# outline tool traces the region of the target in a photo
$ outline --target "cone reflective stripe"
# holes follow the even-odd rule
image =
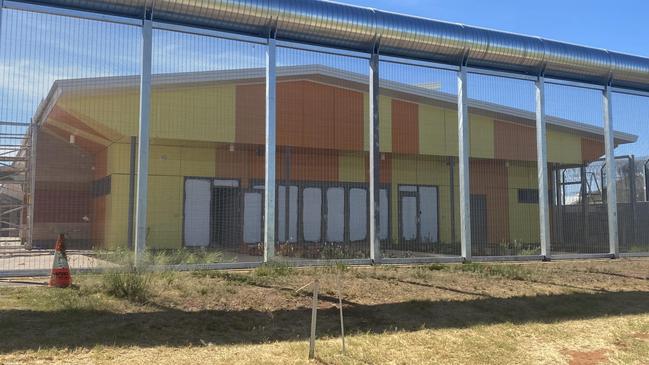
[[[65,239],[63,234],[60,234],[55,246],[55,251],[54,260],[49,283],[50,287],[66,288],[71,285],[71,278],[70,271],[65,250]]]

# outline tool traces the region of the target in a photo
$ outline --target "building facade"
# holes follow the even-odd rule
[[[209,247],[255,255],[263,236],[265,101],[264,71],[257,68],[154,76],[152,96],[147,241],[150,248]],[[278,67],[277,100],[277,241],[281,247],[335,244],[368,248],[368,77],[321,65]],[[128,247],[136,172],[134,149],[138,126],[138,77],[117,77],[56,81],[41,108],[37,148],[34,231],[34,245],[51,246],[58,231],[70,232],[73,246],[107,248]],[[433,85],[412,85],[382,79],[380,103],[380,237],[387,250],[457,254],[460,233],[458,171],[457,97]],[[539,245],[539,230],[535,116],[529,111],[473,100],[469,102],[472,233],[474,245],[487,248],[505,244]],[[572,121],[548,117],[548,161],[550,169],[588,164],[604,155],[603,130]],[[618,133],[615,145],[633,142],[635,137]]]

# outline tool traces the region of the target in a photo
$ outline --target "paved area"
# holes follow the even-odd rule
[[[54,254],[54,250],[26,250],[23,246],[0,246],[0,272],[23,271],[46,271],[52,268]],[[68,263],[72,269],[90,269],[114,267],[115,264],[94,257],[93,252],[85,250],[67,250]]]
[[[28,277],[26,278],[12,278],[0,279],[0,288],[5,287],[27,287],[44,286],[48,286],[48,277]]]

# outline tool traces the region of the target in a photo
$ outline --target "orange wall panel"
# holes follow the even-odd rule
[[[499,121],[494,121],[494,151],[496,159],[509,160],[536,161],[536,132],[535,128]]]
[[[90,183],[69,183],[37,182],[34,196],[34,223],[83,223],[83,217],[91,214],[91,200]]]
[[[277,84],[277,145],[303,147],[304,93],[304,86],[305,82],[300,81],[296,82],[281,82]]]
[[[238,143],[255,144],[265,144],[265,84],[253,84],[251,85],[238,85],[236,88],[236,118],[235,141]]]
[[[392,101],[392,152],[396,153],[415,154],[419,154],[419,135],[418,126],[419,122],[418,109],[419,109],[417,104],[394,99]]]
[[[95,154],[94,159],[94,178],[99,179],[104,177],[108,175],[107,160],[108,160],[107,153],[108,149],[104,149]]]
[[[492,244],[496,244],[509,241],[509,205],[508,182],[508,172],[504,161],[492,160],[470,160],[470,166],[471,194],[475,194],[486,195],[487,209],[487,228],[488,242]]]
[[[605,154],[605,146],[603,141],[601,141],[585,138],[581,138],[581,145],[582,157],[583,161],[588,162],[592,161],[597,160]]]
[[[364,97],[362,93],[345,89],[334,88],[334,121],[335,143],[335,148],[341,150],[362,151],[364,147]]]
[[[339,165],[338,167],[339,158],[337,152],[324,153],[322,150],[317,152],[296,152],[291,155],[291,167],[290,180],[297,181],[338,181]]]
[[[303,147],[330,149],[334,149],[334,138],[335,134],[334,125],[334,88],[330,86],[309,82],[304,82],[303,129]]]
[[[241,180],[242,187],[248,187],[251,180],[264,180],[265,160],[263,152],[259,153],[255,150],[242,150],[231,152],[224,149],[218,149],[216,152],[215,164],[216,178],[235,179]]]

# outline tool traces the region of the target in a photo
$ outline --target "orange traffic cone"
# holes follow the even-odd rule
[[[71,285],[71,276],[66,254],[65,249],[65,241],[64,234],[60,234],[55,246],[55,255],[49,283],[49,287],[66,288]]]

